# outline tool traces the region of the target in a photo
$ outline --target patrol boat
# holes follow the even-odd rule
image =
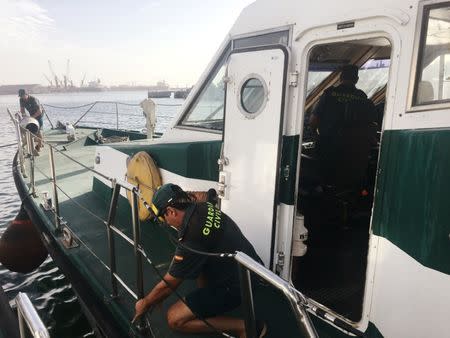
[[[167,327],[164,311],[177,297],[165,301],[164,309],[155,309],[138,328],[131,323],[135,301],[156,284],[167,269],[174,250],[169,234],[152,221],[146,206],[157,183],[173,182],[190,191],[205,191],[216,187],[220,198],[220,209],[235,220],[265,263],[261,266],[239,253],[234,256],[242,272],[243,306],[236,314],[245,317],[248,337],[254,337],[255,317],[268,323],[268,337],[447,337],[446,323],[450,315],[450,215],[446,196],[450,182],[450,86],[450,3],[445,1],[388,1],[320,0],[312,2],[259,0],[244,9],[168,130],[159,138],[104,144],[95,143],[92,134],[112,132],[77,129],[79,139],[66,145],[54,130],[47,133],[45,151],[38,157],[20,145],[13,172],[19,194],[51,255],[70,280],[99,336],[117,337],[132,336],[179,337]],[[314,133],[308,126],[309,116],[325,89],[339,82],[339,68],[348,63],[359,67],[359,87],[377,107],[377,140],[369,148],[360,172],[351,170],[352,151],[360,147],[359,139],[346,139],[348,151],[336,156],[335,171],[353,183],[342,189],[339,184],[306,185],[304,167],[314,159]],[[252,295],[249,287],[249,270],[267,281],[264,290]],[[196,286],[186,282],[179,291],[180,297]],[[18,128],[19,139],[28,132]]]

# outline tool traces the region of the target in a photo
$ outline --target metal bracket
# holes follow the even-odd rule
[[[276,272],[279,274],[282,272],[285,262],[285,257],[284,252],[280,251],[277,254]]]
[[[229,165],[229,159],[226,157],[220,157],[217,161],[218,165],[221,166],[225,166]]]
[[[226,83],[224,84],[231,82],[231,77],[227,76],[224,76],[222,79],[223,83]]]
[[[299,72],[297,71],[293,71],[295,72],[291,72],[289,78],[289,86],[293,87],[297,87],[298,85]]]
[[[76,241],[71,230],[66,226],[67,222],[61,221],[60,225],[62,230],[62,236],[61,241],[65,248],[68,249],[79,247],[79,245]]]
[[[49,197],[49,193],[46,191],[42,193],[42,199],[41,204],[44,210],[47,211],[51,211],[53,210],[52,201],[51,197]]]
[[[225,200],[227,200],[229,196],[228,195],[228,189],[227,189],[229,182],[229,172],[221,171],[219,173],[219,180],[217,184],[217,193],[219,198]]]

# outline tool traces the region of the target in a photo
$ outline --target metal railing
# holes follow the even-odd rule
[[[54,126],[48,115],[54,109],[60,111],[67,111],[72,110],[78,117],[73,124],[74,127],[78,126],[81,122],[89,124],[91,123],[97,125],[115,125],[115,129],[119,130],[120,124],[120,116],[131,117],[143,117],[143,111],[140,104],[129,103],[110,101],[96,101],[87,104],[76,106],[58,106],[46,104],[42,104],[46,115],[49,120],[51,125]],[[103,115],[103,118],[109,121],[85,121],[86,116],[96,114]],[[157,103],[156,106],[178,107],[182,105],[178,103],[174,104],[161,103]],[[108,114],[112,117],[108,120],[107,118]]]
[[[250,272],[254,273],[259,277],[282,292],[288,300],[294,313],[298,325],[301,330],[304,337],[309,338],[316,338],[318,335],[306,309],[307,299],[289,283],[251,258],[247,255],[241,252],[236,252],[235,259],[239,265],[241,281],[241,288],[243,304],[245,311],[246,334],[248,338],[256,338],[256,325],[251,278]]]
[[[36,310],[27,295],[27,294],[21,292],[15,297],[15,301],[17,308],[18,319],[19,327],[20,337],[23,338],[27,337],[27,331],[29,331],[34,338],[50,338],[49,332],[43,323]]]
[[[144,297],[143,274],[143,257],[152,265],[140,242],[140,227],[138,207],[140,196],[138,188],[132,184],[111,178],[84,165],[47,142],[42,141],[47,145],[49,150],[50,174],[47,178],[51,181],[53,190],[52,203],[52,210],[55,216],[55,230],[60,230],[62,225],[59,205],[58,190],[62,190],[57,184],[54,153],[57,152],[95,174],[105,179],[111,183],[113,190],[110,202],[107,220],[100,219],[106,226],[108,242],[109,267],[99,259],[105,268],[109,270],[112,294],[113,299],[118,298],[118,282],[136,300]],[[240,270],[243,303],[245,311],[245,318],[247,338],[256,338],[255,316],[250,272],[254,273],[277,289],[282,291],[294,312],[299,327],[305,337],[314,338],[318,336],[306,310],[307,299],[290,284],[243,253],[239,252],[234,255]],[[114,234],[118,235],[134,248],[136,272],[136,291],[135,293],[117,273],[115,238]],[[131,192],[131,220],[133,232],[133,239],[129,237],[115,226],[116,215],[121,188]],[[34,178],[35,162],[34,164],[33,141],[34,135],[29,131],[18,126],[18,121],[10,114],[11,118],[17,126],[19,148],[24,146],[21,142],[23,132],[27,136],[27,152],[21,157],[30,161],[30,189],[33,195],[36,193]],[[68,226],[66,221],[63,226]]]
[[[143,255],[146,256],[141,247],[140,242],[140,227],[138,207],[139,195],[137,187],[125,181],[118,181],[84,165],[47,142],[39,140],[48,147],[50,167],[50,175],[48,176],[41,172],[52,184],[52,197],[51,210],[54,214],[55,231],[60,231],[63,226],[68,228],[68,223],[62,220],[60,212],[58,190],[63,191],[57,184],[57,174],[55,166],[55,153],[59,154],[83,167],[85,169],[111,182],[113,189],[113,194],[111,198],[109,212],[107,220],[100,219],[106,226],[108,241],[108,246],[110,267],[101,262],[110,273],[111,277],[112,298],[118,297],[118,282],[135,300],[144,297],[143,274]],[[19,125],[19,116],[14,117],[12,113],[8,109],[8,112],[16,128],[19,148],[18,153],[22,154],[19,159],[19,165],[22,169],[22,174],[25,174],[24,164],[25,160],[29,160],[29,187],[30,195],[36,198],[36,192],[35,173],[36,167],[35,162],[34,139],[38,137]],[[117,273],[114,233],[118,235],[128,243],[133,246],[136,266],[136,291],[135,293]],[[115,226],[114,226],[119,197],[121,188],[131,192],[131,219],[133,231],[133,240],[129,237]],[[26,139],[25,146],[22,142],[24,135]],[[78,237],[77,241],[82,241]],[[97,257],[92,251],[91,253]],[[83,243],[88,249],[87,245]]]

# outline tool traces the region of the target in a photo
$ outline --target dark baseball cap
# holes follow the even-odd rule
[[[21,97],[25,95],[27,95],[27,93],[25,89],[19,89],[18,94],[19,97]]]
[[[179,198],[184,196],[186,194],[182,189],[182,188],[177,185],[171,183],[167,183],[159,187],[154,194],[152,199],[152,203],[151,207],[156,216],[161,220],[162,215],[165,209],[169,206]]]

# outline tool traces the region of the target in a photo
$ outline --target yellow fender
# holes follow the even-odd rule
[[[157,166],[154,161],[148,153],[142,151],[137,153],[132,157],[127,166],[127,173],[126,177],[128,182],[138,187],[142,196],[150,206],[154,192],[162,183],[161,177]],[[144,221],[150,218],[150,213],[144,205],[143,201],[139,199],[138,209],[139,213],[139,220]],[[130,203],[131,203],[131,192],[127,191],[127,196]]]

